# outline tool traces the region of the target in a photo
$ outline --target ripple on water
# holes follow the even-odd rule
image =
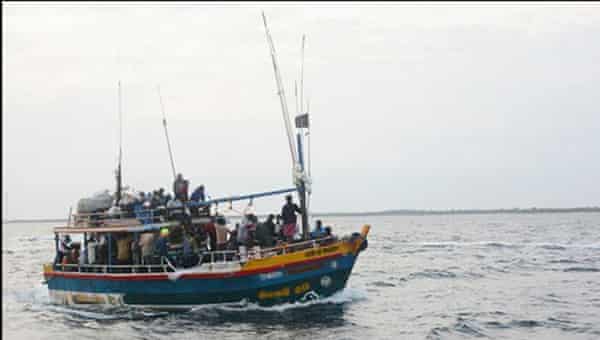
[[[432,270],[426,269],[426,270],[409,274],[409,278],[413,279],[416,278],[442,279],[452,278],[456,278],[458,276],[454,273],[449,271],[441,270]]]
[[[396,285],[392,283],[384,281],[375,281],[371,283],[371,285],[379,287],[395,287]]]
[[[564,272],[600,272],[600,270],[599,268],[589,267],[571,267],[563,269]]]
[[[464,319],[459,317],[456,322],[453,326],[453,329],[458,332],[477,337],[487,337],[483,329],[477,325],[475,321],[469,320]]]

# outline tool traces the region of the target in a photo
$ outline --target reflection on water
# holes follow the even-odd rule
[[[504,338],[597,339],[600,335],[600,213],[574,214],[432,216],[396,216],[333,218],[326,221],[342,233],[355,231],[365,222],[373,224],[367,251],[360,255],[346,290],[324,300],[268,307],[242,303],[212,306],[200,306],[186,312],[166,312],[126,308],[87,306],[70,307],[50,304],[46,286],[42,285],[41,265],[53,258],[53,236],[49,235],[52,224],[3,224],[2,260],[3,264],[3,335],[8,339],[59,339],[65,336],[90,339],[213,339],[284,338],[307,339],[317,338],[374,339],[416,338],[425,339]]]

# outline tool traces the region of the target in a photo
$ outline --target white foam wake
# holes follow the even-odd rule
[[[292,309],[299,308],[305,308],[312,305],[329,304],[337,304],[350,303],[365,300],[367,297],[366,291],[356,288],[346,288],[328,297],[310,300],[305,302],[301,302],[287,303],[270,306],[261,306],[255,303],[246,303],[248,302],[220,304],[193,307],[192,312],[201,310],[212,309],[219,309],[225,311],[238,311],[242,312],[253,311],[282,312]]]

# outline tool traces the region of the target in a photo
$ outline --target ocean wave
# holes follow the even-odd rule
[[[466,334],[477,337],[487,337],[483,329],[476,324],[477,323],[472,321],[458,318],[457,322],[453,325],[453,329],[458,332]]]
[[[437,339],[441,339],[443,333],[449,333],[450,331],[448,327],[435,327],[431,329],[430,329],[428,334],[427,335],[426,339],[431,340]]]
[[[512,320],[508,323],[510,327],[520,327],[529,328],[538,327],[542,327],[544,326],[544,322],[543,321],[529,320]]]
[[[600,272],[600,270],[599,268],[589,267],[571,267],[563,269],[564,272]]]
[[[578,261],[570,259],[559,259],[557,260],[551,260],[547,262],[550,263],[555,263],[560,264],[564,263],[567,264],[578,263]]]
[[[457,274],[454,273],[449,271],[443,270],[430,270],[426,269],[426,270],[409,274],[409,278],[429,278],[433,279],[448,278],[456,278]]]
[[[373,286],[382,287],[393,287],[397,286],[395,284],[383,281],[375,281],[371,283]]]

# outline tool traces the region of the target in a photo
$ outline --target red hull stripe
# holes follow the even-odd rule
[[[308,264],[340,257],[343,255],[338,253],[313,259],[295,262],[250,270],[244,270],[232,272],[216,273],[199,273],[183,274],[177,279],[219,279],[246,276],[270,272],[280,269],[291,268],[300,265]],[[104,274],[90,273],[68,272],[53,272],[55,271],[44,274],[48,277],[58,277],[84,279],[113,280],[111,281],[145,281],[168,280],[168,274],[143,273],[137,274]]]

